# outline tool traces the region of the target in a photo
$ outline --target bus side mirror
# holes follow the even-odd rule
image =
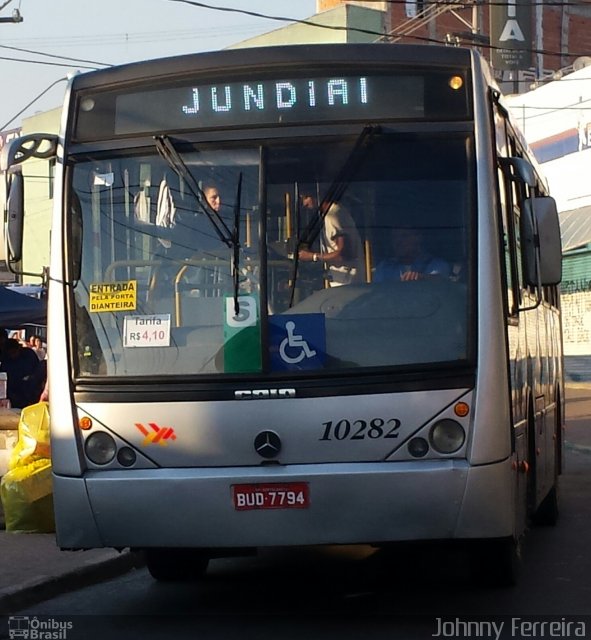
[[[8,268],[12,264],[19,262],[22,257],[23,231],[24,207],[24,183],[22,172],[19,170],[12,173],[7,173],[6,198],[4,228],[6,253],[5,258]]]
[[[3,208],[4,217],[3,224],[5,254],[4,259],[9,270],[14,273],[38,276],[42,275],[15,271],[13,266],[22,260],[24,211],[24,179],[22,173],[22,163],[30,158],[47,159],[55,157],[57,153],[58,139],[57,135],[40,133],[21,136],[12,140],[3,146],[0,152],[0,172],[4,173],[5,179],[5,185]]]
[[[524,201],[524,215],[522,219],[522,241],[524,264],[524,274],[526,282],[529,286],[546,286],[559,284],[562,278],[562,251],[559,218],[555,200],[549,196],[529,198]]]

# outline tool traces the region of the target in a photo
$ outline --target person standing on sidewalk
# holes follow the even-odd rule
[[[40,368],[40,362],[35,352],[28,348],[24,348],[16,339],[8,339],[4,346],[0,371],[7,372],[7,395],[13,408],[23,408],[37,402],[41,391]]]

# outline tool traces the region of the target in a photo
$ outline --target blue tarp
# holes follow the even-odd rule
[[[0,285],[0,326],[13,329],[26,324],[46,324],[47,309],[46,300],[34,298],[11,290]]]

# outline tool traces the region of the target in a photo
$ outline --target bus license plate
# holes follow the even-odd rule
[[[278,484],[244,484],[232,485],[232,491],[233,503],[236,510],[273,509],[305,509],[309,507],[309,487],[307,483],[280,483]]]

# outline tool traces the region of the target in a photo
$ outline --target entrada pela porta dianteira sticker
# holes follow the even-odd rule
[[[92,283],[89,287],[89,310],[91,313],[102,312],[118,312],[135,310],[137,305],[137,280],[130,280],[128,281],[122,281],[99,283]]]

